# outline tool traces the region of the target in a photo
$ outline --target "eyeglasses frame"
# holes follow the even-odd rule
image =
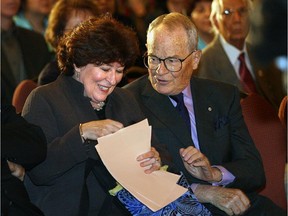
[[[185,58],[182,59],[174,57],[168,57],[163,59],[158,57],[154,55],[148,55],[146,51],[143,56],[143,61],[146,68],[152,70],[156,70],[161,64],[162,60],[164,63],[164,65],[167,70],[173,72],[179,72],[182,68],[182,63],[191,55],[198,50],[196,49],[194,50],[188,54]],[[179,60],[181,62],[181,66],[180,69],[176,71],[172,71],[168,69],[166,65],[165,60],[170,59],[168,58],[173,58]],[[145,58],[151,56],[158,58],[156,59],[159,59],[160,62],[158,66],[154,69],[150,69],[148,65],[146,65]]]

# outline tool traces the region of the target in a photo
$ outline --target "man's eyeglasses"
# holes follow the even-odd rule
[[[158,68],[162,61],[163,61],[166,68],[168,70],[172,72],[179,72],[182,68],[182,62],[184,62],[190,55],[196,51],[197,50],[195,50],[190,53],[183,59],[172,57],[168,57],[163,59],[156,57],[158,56],[151,55],[147,55],[147,53],[144,54],[143,59],[145,67],[151,70],[155,70],[158,69]]]
[[[248,9],[246,8],[241,8],[236,10],[232,9],[226,9],[222,12],[222,16],[223,15],[226,17],[232,17],[232,16],[236,11],[240,17],[246,16],[248,12]]]

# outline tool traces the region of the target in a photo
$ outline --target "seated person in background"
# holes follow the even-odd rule
[[[253,4],[251,0],[236,0],[232,1],[228,0],[213,0],[212,5],[212,9],[210,19],[216,32],[216,37],[203,51],[203,53],[197,74],[198,77],[206,78],[228,83],[237,86],[240,91],[248,94],[253,93],[257,93],[264,96],[277,110],[281,101],[285,94],[283,90],[281,79],[281,72],[275,68],[264,68],[260,66],[253,55],[253,44],[249,43],[248,39],[248,35],[250,27],[250,16],[253,12],[252,4]]]
[[[212,41],[214,37],[214,33],[210,19],[209,19],[211,11],[211,6],[212,0],[193,0],[191,4],[191,9],[190,16],[198,31],[198,49],[203,50],[206,46],[206,45]]]
[[[197,69],[201,56],[201,51],[196,49],[198,41],[196,28],[189,18],[179,13],[171,13],[157,17],[150,25],[147,32],[147,54],[144,59],[149,73],[149,77],[145,76],[124,87],[129,90],[135,95],[152,128],[152,132],[161,143],[166,144],[175,165],[185,173],[197,198],[211,211],[212,215],[244,215],[255,216],[265,215],[284,216],[285,212],[268,199],[257,194],[257,190],[265,184],[265,176],[261,157],[250,136],[244,121],[241,110],[239,92],[237,88],[231,85],[210,80],[200,79],[192,76],[193,71]]]
[[[94,2],[97,6],[98,10],[102,16],[108,13],[112,15],[113,19],[114,18],[125,25],[128,26],[138,33],[137,34],[137,35],[139,41],[140,50],[141,54],[145,52],[142,51],[145,49],[145,45],[142,41],[144,40],[139,40],[139,39],[143,38],[141,36],[141,32],[137,31],[138,27],[137,29],[135,21],[131,16],[127,16],[123,13],[120,13],[119,8],[119,7],[121,3],[117,0],[89,0]],[[134,65],[142,67],[144,67],[142,60],[139,55],[139,58],[136,59]],[[127,83],[125,75],[121,82],[118,86],[121,86]]]
[[[45,34],[45,38],[47,42],[52,48],[55,54],[59,41],[64,34],[72,30],[76,26],[83,21],[93,17],[98,17],[98,10],[96,6],[92,1],[74,0],[58,0],[53,7],[49,16],[48,25]],[[60,73],[57,63],[56,59],[54,59],[46,65],[39,75],[38,80],[38,85],[42,85],[47,84],[57,79],[57,78]]]
[[[21,2],[21,6],[19,12],[14,17],[15,24],[20,27],[35,31],[43,35],[45,31],[47,26],[47,19],[50,12],[56,0],[41,0],[43,1],[35,0],[22,0]]]
[[[46,43],[42,35],[37,33],[20,27],[16,27],[13,21],[13,17],[19,9],[20,5],[20,0],[14,0],[12,4],[10,0],[1,0],[1,102],[4,103],[11,104],[14,91],[17,85],[24,79],[37,79],[38,75],[45,65],[49,62],[51,57]]]
[[[1,107],[1,216],[44,216],[44,214],[34,205],[30,202],[28,194],[24,186],[23,181],[25,170],[30,170],[44,160],[46,156],[46,139],[44,134],[39,127],[29,123],[22,117],[16,114],[14,106],[2,104]]]
[[[118,11],[118,1],[116,0],[108,0],[110,1],[104,0],[88,0],[95,3],[100,14],[103,15],[107,14],[107,13],[111,14],[113,18],[125,25],[134,28],[135,26],[133,21],[130,17],[120,14]]]
[[[57,57],[61,74],[55,82],[36,88],[28,97],[22,112],[23,117],[29,121],[42,127],[47,139],[48,149],[46,160],[28,173],[24,181],[32,202],[40,208],[46,216],[81,215],[127,215],[127,210],[120,207],[118,202],[109,195],[108,190],[115,187],[116,183],[103,164],[95,148],[98,138],[115,132],[122,128],[137,122],[145,118],[137,102],[127,90],[116,87],[122,78],[125,68],[131,66],[139,54],[139,50],[136,33],[110,17],[90,19],[83,22],[62,38],[58,46]],[[146,167],[145,172],[149,173],[160,168],[159,154],[152,146],[151,151],[138,156],[139,166]]]

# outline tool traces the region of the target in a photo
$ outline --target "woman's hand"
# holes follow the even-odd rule
[[[151,147],[151,151],[148,152],[140,155],[137,157],[137,161],[139,161],[141,167],[147,167],[149,168],[145,170],[146,175],[147,174],[151,173],[156,170],[159,170],[161,166],[161,160],[159,154],[154,147]]]
[[[114,133],[122,128],[123,128],[123,124],[119,122],[109,119],[104,119],[106,120],[101,120],[93,121],[81,124],[80,128],[80,134],[84,139],[97,140],[97,138],[110,134]]]

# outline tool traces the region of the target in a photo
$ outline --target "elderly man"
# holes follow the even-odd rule
[[[224,82],[237,86],[239,90],[245,93],[257,93],[263,96],[277,109],[282,99],[285,95],[284,87],[281,86],[282,82],[282,72],[272,65],[266,66],[265,67],[257,61],[253,54],[253,44],[250,44],[247,37],[250,29],[250,20],[249,16],[252,11],[252,4],[251,0],[213,0],[211,9],[210,19],[217,36],[214,39],[203,51],[203,53],[197,74],[198,77],[207,78]]]
[[[201,56],[201,51],[196,50],[198,38],[196,28],[189,18],[179,13],[169,13],[156,18],[149,26],[147,36],[147,53],[144,58],[150,77],[145,76],[125,87],[135,95],[153,128],[153,133],[160,141],[166,145],[176,166],[185,173],[192,185],[191,186],[197,198],[215,215],[266,215],[284,215],[284,211],[280,210],[268,199],[256,194],[257,189],[264,185],[265,179],[261,158],[249,134],[243,119],[239,102],[239,92],[237,88],[231,85],[192,77],[193,72],[198,66]]]

